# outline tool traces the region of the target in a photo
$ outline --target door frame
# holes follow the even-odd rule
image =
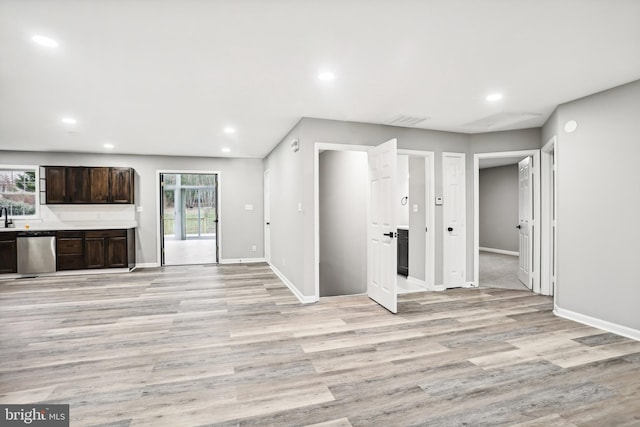
[[[339,151],[352,151],[367,152],[375,146],[371,145],[363,145],[332,143],[315,142],[314,147],[314,262],[314,294],[311,298],[311,302],[317,302],[320,298],[320,254],[319,209],[319,160],[320,152],[328,150]],[[427,244],[426,257],[431,258],[426,260],[425,268],[431,268],[431,275],[428,275],[424,278],[430,280],[433,287],[435,280],[435,211],[433,202],[435,194],[435,153],[432,151],[398,149],[398,154],[405,154],[430,158],[431,166],[431,173],[429,177],[430,185],[425,187],[425,192],[431,192],[431,199],[428,198],[429,194],[425,195],[426,205],[429,206],[429,216],[426,221],[430,230],[434,230],[434,232],[427,236]]]
[[[533,265],[534,270],[533,279],[533,292],[540,293],[540,270],[541,262],[540,237],[541,233],[540,228],[540,202],[541,198],[540,181],[540,149],[527,150],[498,152],[482,153],[474,154],[473,173],[474,195],[473,211],[474,219],[474,282],[476,286],[480,286],[479,279],[479,169],[479,164],[481,159],[494,159],[514,157],[519,157],[523,158],[529,156],[533,157],[533,164],[534,170],[533,179],[534,191],[533,189],[534,205],[533,213],[534,215],[534,227],[533,240],[534,244]]]
[[[425,253],[425,285],[428,290],[434,290],[435,284],[435,185],[435,153],[432,151],[398,149],[396,154],[410,156],[423,157],[425,161],[425,167],[429,162],[429,170],[425,170],[425,184],[430,183],[425,186],[425,207],[424,212],[427,229]]]
[[[163,225],[160,220],[161,210],[161,174],[199,174],[216,175],[217,188],[216,207],[217,213],[216,242],[217,247],[216,256],[217,258],[216,263],[220,263],[223,258],[222,253],[222,177],[221,171],[194,170],[182,170],[168,169],[156,170],[155,178],[156,194],[156,202],[155,217],[157,221],[156,232],[157,243],[156,245],[157,251],[156,266],[162,266],[162,244],[163,240],[162,231]]]
[[[541,197],[541,247],[542,251],[541,258],[541,268],[540,293],[544,295],[555,295],[555,287],[557,287],[557,173],[557,160],[558,146],[556,136],[552,136],[541,149],[541,188],[542,192]],[[551,237],[555,226],[555,241]],[[551,180],[554,172],[555,167],[555,179]],[[556,271],[553,271],[553,266],[556,266]],[[555,217],[556,223],[552,224]],[[553,259],[550,257],[553,253]]]

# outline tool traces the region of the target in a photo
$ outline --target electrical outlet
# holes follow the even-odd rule
[[[252,246],[252,252],[256,252],[257,251],[257,247],[255,246],[256,245]]]

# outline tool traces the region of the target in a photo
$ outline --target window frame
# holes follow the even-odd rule
[[[22,215],[18,216],[12,215],[8,215],[8,218],[14,220],[19,220],[40,219],[40,165],[14,165],[0,164],[0,171],[20,171],[29,172],[33,171],[35,174],[35,189],[34,193],[35,209],[35,213],[32,215]]]

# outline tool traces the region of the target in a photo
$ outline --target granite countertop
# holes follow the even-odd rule
[[[3,228],[4,223],[0,221],[0,232],[25,231],[34,231],[83,230],[116,229],[122,229],[137,228],[137,221],[117,221],[113,222],[103,221],[63,222],[46,222],[36,221],[32,222],[20,221],[10,228]]]

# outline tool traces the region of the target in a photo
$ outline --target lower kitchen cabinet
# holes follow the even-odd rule
[[[135,242],[133,229],[119,229],[115,230],[60,231],[56,232],[57,271],[91,269],[120,268],[132,268],[135,264]]]
[[[83,268],[83,231],[60,231],[56,233],[56,255],[57,269],[58,271],[67,270],[78,270]]]
[[[2,232],[0,235],[0,274],[7,273],[17,273],[17,255],[16,232]]]
[[[127,230],[97,230],[95,231],[85,231],[84,257],[85,261],[85,268],[89,269],[106,268],[123,268],[128,267],[127,244]]]

